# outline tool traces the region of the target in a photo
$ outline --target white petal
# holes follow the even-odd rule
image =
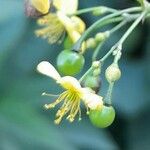
[[[71,90],[75,90],[80,91],[81,87],[80,83],[79,82],[76,78],[70,76],[66,76],[61,78],[56,82],[58,83],[63,87],[66,89]]]
[[[96,94],[92,93],[88,91],[84,91],[84,93],[82,99],[87,106],[91,109],[93,110],[94,109],[100,108],[103,106],[103,102],[102,99],[104,99],[100,96]]]
[[[78,0],[53,0],[53,5],[59,10],[66,14],[70,14],[75,13],[78,7]]]
[[[37,69],[39,72],[54,79],[55,80],[59,80],[61,78],[59,74],[56,70],[50,63],[46,61],[42,61],[42,62],[38,64]]]
[[[73,22],[67,15],[60,11],[57,11],[57,15],[61,23],[65,26],[66,30],[74,30],[74,26]]]

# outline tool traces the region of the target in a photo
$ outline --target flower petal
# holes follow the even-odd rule
[[[60,11],[57,11],[57,15],[62,24],[65,26],[66,30],[74,30],[75,28],[72,20],[64,13]]]
[[[83,92],[82,99],[84,102],[89,108],[93,110],[96,109],[101,108],[103,105],[103,100],[102,102],[103,97],[99,96],[100,95],[95,94],[88,90],[84,90]]]
[[[76,31],[80,32],[78,33],[83,33],[85,30],[86,26],[84,22],[80,17],[76,16],[72,16],[71,19],[73,21]]]
[[[31,0],[32,5],[40,12],[43,14],[44,14],[48,13],[50,6],[50,1],[48,0]]]
[[[80,83],[79,82],[76,78],[70,76],[66,76],[61,78],[56,82],[58,83],[64,88],[69,90],[76,91],[80,91],[81,87]]]
[[[46,61],[42,61],[42,62],[38,64],[37,69],[39,72],[52,78],[55,80],[59,80],[61,77],[54,67],[48,62]]]
[[[60,21],[64,26],[69,36],[73,43],[77,42],[77,41],[81,36],[80,32],[78,31],[85,30],[82,28],[85,28],[80,26],[83,26],[79,24],[79,19],[78,19],[75,17],[74,20],[73,20],[60,11],[59,12],[58,10],[57,15]],[[77,19],[78,21],[78,22],[77,24]],[[76,18],[76,23],[75,21]]]
[[[59,10],[66,14],[70,14],[75,13],[76,9],[77,11],[78,5],[78,0],[53,0],[53,5]]]

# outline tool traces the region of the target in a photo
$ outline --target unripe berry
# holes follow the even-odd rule
[[[90,120],[94,126],[101,128],[105,128],[111,125],[113,122],[115,118],[115,109],[111,106],[103,106],[102,109],[98,110],[99,109],[94,110],[90,110],[89,116]]]
[[[121,75],[121,72],[117,64],[112,64],[106,69],[105,74],[105,76],[108,82],[111,83],[109,82],[114,82],[120,79]]]
[[[80,72],[84,65],[84,57],[80,54],[76,52],[69,50],[65,50],[63,51],[58,55],[57,60],[57,65],[58,69],[62,74],[67,75],[74,75]]]

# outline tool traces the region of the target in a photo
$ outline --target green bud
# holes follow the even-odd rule
[[[100,75],[101,71],[101,69],[99,68],[95,69],[93,72],[93,76],[95,76],[95,77]]]
[[[110,33],[111,32],[107,31],[105,32],[100,32],[96,34],[95,38],[96,42],[101,42],[105,40],[105,39],[109,37]]]
[[[94,68],[99,68],[101,64],[100,65],[100,61],[93,61],[92,66]]]
[[[97,77],[94,76],[87,76],[83,84],[85,84],[82,86],[87,87],[88,87],[95,91],[97,93],[98,93],[101,85],[101,81],[98,75]]]
[[[86,40],[86,48],[89,48],[87,49],[91,48],[95,48],[97,44],[94,38],[90,38]]]
[[[107,12],[107,7],[105,7],[101,6],[103,7],[99,7],[92,12],[93,15],[95,16],[99,16]]]
[[[121,75],[121,72],[117,64],[112,64],[106,69],[105,74],[105,76],[108,82],[111,83],[109,82],[114,82],[120,79]]]

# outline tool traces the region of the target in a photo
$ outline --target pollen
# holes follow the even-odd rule
[[[37,20],[37,24],[41,26],[41,28],[36,30],[35,33],[37,37],[41,37],[48,40],[49,43],[52,44],[56,42],[60,39],[64,32],[64,27],[55,14],[51,13],[52,14],[49,14]]]

